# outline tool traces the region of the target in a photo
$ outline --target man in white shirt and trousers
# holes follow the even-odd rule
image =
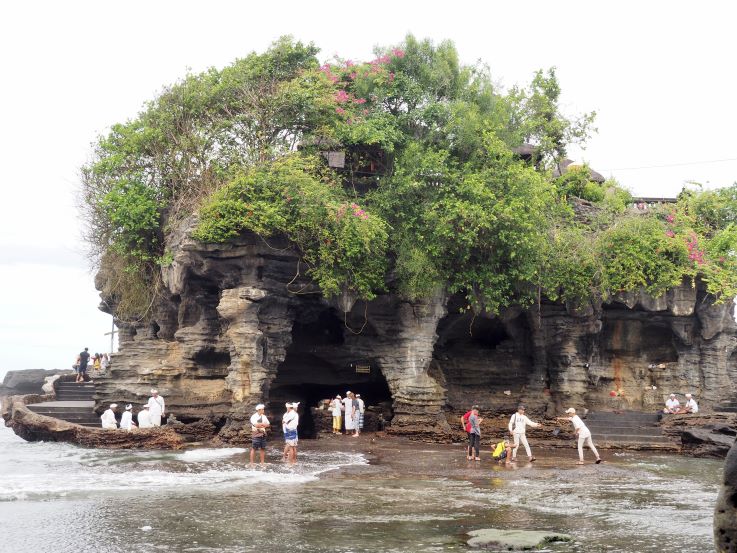
[[[589,447],[596,457],[596,464],[601,463],[601,459],[593,443],[590,431],[577,414],[575,408],[571,407],[565,411],[571,417],[559,417],[562,419],[570,421],[573,425],[576,436],[577,435],[579,460],[577,464],[582,465],[584,464],[583,448],[584,442]]]
[[[530,420],[525,414],[525,405],[519,405],[517,413],[513,414],[508,425],[509,431],[513,436],[514,442],[511,461],[516,461],[517,450],[521,442],[524,447],[530,462],[537,460],[532,455],[526,436],[526,426],[528,425],[534,428],[541,425]]]
[[[114,410],[117,408],[117,404],[112,403],[106,411],[102,414],[101,418],[102,428],[105,429],[117,429],[117,423]]]
[[[152,397],[149,398],[148,402],[150,419],[152,426],[157,427],[161,426],[161,420],[165,413],[165,405],[164,398],[158,395],[158,391],[152,388],[151,391]]]
[[[129,404],[125,407],[125,411],[122,415],[120,424],[120,428],[129,431],[133,429],[136,425],[132,420],[132,406],[133,405]]]
[[[354,424],[352,416],[353,407],[352,398],[352,392],[346,392],[346,397],[342,400],[343,404],[343,408],[345,425],[346,435],[350,434],[354,429]]]
[[[147,428],[151,428],[152,426],[149,410],[149,404],[144,404],[139,412],[137,416],[138,422],[138,427],[142,429]]]

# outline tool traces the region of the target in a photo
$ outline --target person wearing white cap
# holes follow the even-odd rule
[[[283,416],[282,425],[285,441],[285,447],[283,455],[283,459],[293,464],[296,463],[297,456],[298,434],[297,430],[299,422],[299,417],[297,410],[299,402],[293,403],[286,403],[287,412]]]
[[[332,422],[333,434],[341,434],[342,423],[342,419],[341,415],[342,411],[342,399],[340,395],[336,395],[335,399],[330,403],[330,407],[332,415]]]
[[[152,425],[149,410],[149,404],[143,404],[141,411],[137,414],[138,424],[139,429],[150,428],[152,427]]]
[[[697,402],[693,399],[692,394],[686,392],[685,397],[687,401],[684,407],[680,412],[683,413],[694,413],[692,414],[698,413],[699,410]]]
[[[566,414],[571,415],[568,417],[558,417],[558,419],[567,420],[573,424],[574,429],[578,442],[578,448],[579,460],[577,464],[582,465],[584,464],[583,446],[584,442],[589,447],[596,457],[596,464],[601,463],[601,459],[593,443],[590,431],[577,414],[575,408],[572,407],[566,410]]]
[[[106,411],[102,414],[101,419],[102,429],[117,429],[117,423],[114,410],[117,408],[117,404],[112,403]]]
[[[164,415],[165,417],[165,403],[164,398],[158,395],[158,391],[152,387],[151,391],[152,397],[148,399],[149,412],[152,426],[156,427],[161,426],[161,420]]]
[[[358,428],[363,432],[364,425],[365,403],[360,394],[356,394],[356,398],[358,402],[359,408],[359,421]]]
[[[121,417],[120,428],[129,431],[133,429],[136,425],[132,420],[132,406],[133,405],[129,404],[125,406],[125,410]]]
[[[665,405],[663,412],[667,414],[674,414],[679,412],[680,408],[680,403],[677,398],[675,394],[671,393],[668,400],[666,400]]]
[[[347,390],[346,396],[343,400],[344,421],[346,433],[347,436],[354,428],[352,415],[353,407],[352,392]]]
[[[537,427],[541,425],[530,420],[525,414],[525,405],[519,405],[517,413],[512,415],[508,426],[509,430],[513,437],[514,446],[512,450],[512,462],[516,462],[517,451],[521,442],[524,447],[530,462],[537,460],[532,454],[526,436],[526,426]]]
[[[265,404],[259,404],[255,406],[256,412],[250,417],[252,437],[252,445],[250,453],[250,463],[253,464],[256,450],[260,450],[260,463],[264,465],[265,459],[266,437],[270,423],[264,414]]]

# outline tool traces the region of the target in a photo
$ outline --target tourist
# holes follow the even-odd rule
[[[342,422],[342,418],[341,414],[342,410],[342,399],[340,395],[336,395],[336,397],[332,401],[330,405],[332,416],[332,428],[333,434],[341,434]]]
[[[122,415],[120,424],[120,428],[128,431],[132,430],[136,426],[132,419],[132,406],[133,405],[129,404],[125,407],[125,411]]]
[[[299,416],[296,410],[300,402],[294,403],[286,403],[287,412],[283,415],[282,424],[285,442],[285,447],[283,455],[283,460],[288,461],[293,464],[296,463],[297,456],[298,434],[297,430],[299,422]]]
[[[115,415],[115,410],[118,404],[112,403],[106,411],[102,414],[101,418],[102,428],[105,429],[117,429],[117,423]]]
[[[665,404],[665,408],[663,409],[663,413],[668,414],[677,414],[680,410],[680,403],[677,398],[675,394],[671,393],[668,400],[666,400]]]
[[[686,392],[685,397],[687,401],[683,409],[679,412],[683,413],[687,413],[696,414],[699,410],[697,402],[693,399],[692,394]]]
[[[479,411],[477,406],[473,406],[469,419],[469,423],[471,428],[470,435],[469,452],[474,452],[475,454],[474,458],[477,462],[481,460],[480,455],[480,423],[484,420],[479,417]]]
[[[506,465],[510,465],[511,453],[511,447],[510,443],[508,439],[503,439],[494,446],[492,453],[492,458],[500,463],[504,460]]]
[[[264,414],[265,404],[259,404],[255,407],[256,411],[250,418],[251,425],[252,441],[252,445],[250,453],[250,463],[253,464],[256,450],[260,450],[260,463],[264,465],[265,459],[265,453],[267,429],[270,427],[270,423]]]
[[[152,388],[149,392],[153,395],[148,399],[149,412],[152,426],[156,427],[161,426],[161,420],[164,415],[165,417],[165,403],[164,398],[158,395],[158,391]]]
[[[96,372],[98,374],[101,368],[101,356],[99,353],[95,353],[94,357],[93,358],[93,368]]]
[[[508,425],[509,431],[512,435],[514,440],[514,446],[512,450],[512,462],[516,462],[517,451],[521,442],[524,447],[530,462],[537,460],[532,454],[526,436],[526,426],[536,427],[540,427],[541,425],[530,420],[525,414],[525,405],[519,405],[517,413],[513,414]]]
[[[461,417],[461,424],[463,429],[467,435],[467,444],[466,448],[467,460],[473,460],[472,441],[471,431],[471,427],[469,419],[473,411],[473,409],[477,409],[477,406],[473,406],[472,408]]]
[[[351,415],[353,428],[354,430],[353,437],[358,437],[360,433],[360,428],[359,424],[360,420],[360,405],[356,395],[351,393]]]
[[[107,353],[103,354],[102,359],[100,363],[101,371],[105,372],[109,364],[110,358],[109,360],[109,356]]]
[[[138,422],[138,427],[142,429],[145,428],[150,428],[153,426],[151,421],[149,409],[149,404],[144,404],[139,412],[137,416]]]
[[[583,466],[584,462],[583,448],[584,442],[589,447],[596,457],[596,464],[601,463],[601,459],[593,443],[590,431],[577,414],[575,408],[571,407],[565,411],[571,417],[558,417],[558,419],[567,420],[573,424],[574,429],[578,442],[578,449],[579,461],[576,463]]]
[[[76,382],[79,383],[84,382],[87,371],[87,367],[90,357],[87,346],[83,351],[79,353],[76,362],[77,367],[77,371]]]
[[[358,427],[362,432],[364,425],[365,402],[362,399],[360,394],[356,394],[356,398],[358,402],[359,406],[359,422]]]
[[[354,428],[353,425],[353,421],[351,416],[352,410],[352,392],[347,390],[346,396],[343,400],[344,423],[347,436]]]

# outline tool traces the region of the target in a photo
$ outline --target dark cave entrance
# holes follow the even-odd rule
[[[292,342],[283,361],[278,367],[276,376],[270,385],[268,411],[280,417],[285,410],[284,404],[288,401],[299,401],[300,437],[313,438],[325,425],[329,414],[320,410],[312,412],[322,401],[334,398],[338,394],[345,398],[347,390],[360,394],[366,405],[368,413],[383,413],[383,418],[391,417],[392,396],[388,385],[378,364],[363,353],[356,354],[346,342],[344,333],[348,332],[335,310],[323,308],[317,312],[313,310],[303,314],[295,321],[292,331]],[[358,339],[371,340],[370,333]],[[368,352],[369,346],[361,349]]]

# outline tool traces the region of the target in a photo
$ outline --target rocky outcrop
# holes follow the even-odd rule
[[[144,403],[153,385],[166,397],[167,409],[185,423],[203,421],[227,443],[248,441],[247,419],[256,403],[266,402],[268,415],[279,418],[285,401],[300,401],[303,431],[308,436],[316,427],[310,407],[349,390],[361,393],[369,406],[389,402],[393,411],[389,432],[440,439],[451,436],[444,414],[477,403],[487,412],[509,412],[522,400],[535,416],[560,414],[563,408],[658,410],[670,392],[693,392],[704,410],[737,394],[737,327],[732,316],[733,303],[714,304],[699,283],[686,283],[657,298],[643,292],[623,294],[604,302],[565,305],[544,300],[532,309],[510,308],[498,317],[463,314],[464,298],[439,293],[425,301],[411,302],[389,293],[368,302],[358,301],[347,293],[336,299],[325,299],[306,275],[306,267],[290,243],[246,233],[227,244],[202,244],[189,239],[192,220],[168,243],[175,260],[162,273],[165,293],[156,301],[154,319],[148,324],[119,321],[120,347],[105,375],[96,380],[98,409],[110,401]]]
[[[717,500],[714,518],[714,537],[717,553],[737,553],[737,444],[733,443],[725,461],[723,472],[722,483]]]
[[[8,371],[6,374],[2,384],[0,384],[0,396],[22,395],[29,394],[43,394],[43,386],[47,377],[59,375],[73,374],[73,371],[34,369],[26,369],[28,370]]]
[[[664,417],[661,426],[664,433],[680,442],[682,452],[699,457],[724,458],[732,446],[737,435],[737,415],[733,413],[723,413],[725,414],[669,415]]]

